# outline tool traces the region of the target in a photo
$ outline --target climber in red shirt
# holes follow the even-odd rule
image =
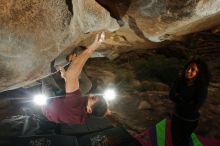
[[[57,99],[53,99],[49,104],[43,107],[42,108],[42,112],[43,114],[49,121],[57,123],[74,124],[85,124],[87,120],[89,114],[100,117],[105,115],[107,111],[107,104],[104,98],[99,96],[97,97],[83,97],[79,88],[79,77],[84,65],[93,52],[97,49],[104,40],[104,33],[100,34],[97,34],[95,39],[93,43],[90,45],[78,56],[74,53],[70,54],[68,57],[71,62],[71,63],[67,70],[66,71],[62,68],[60,68],[61,75],[62,77],[65,81],[65,87],[66,95],[62,98]]]

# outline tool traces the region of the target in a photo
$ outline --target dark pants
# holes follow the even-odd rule
[[[189,140],[191,135],[196,128],[198,124],[198,120],[194,121],[186,121],[174,115],[173,115],[171,119],[171,130],[173,146],[188,146]]]

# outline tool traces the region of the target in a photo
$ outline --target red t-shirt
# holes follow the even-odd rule
[[[42,107],[42,112],[45,117],[50,121],[57,123],[74,124],[85,124],[87,117],[86,110],[85,112],[85,107],[87,100],[87,98],[82,96],[80,90],[77,90],[71,93],[66,93],[66,95],[64,98],[58,99],[54,99],[46,106]]]

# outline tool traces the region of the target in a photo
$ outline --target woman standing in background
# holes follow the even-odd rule
[[[198,124],[198,120],[200,115],[199,112],[200,107],[202,106],[207,96],[208,92],[208,87],[210,79],[210,75],[209,70],[207,65],[203,60],[199,59],[193,59],[187,63],[180,77],[173,85],[170,91],[170,98],[175,104],[175,110],[173,116],[172,114],[171,123],[171,127],[172,141],[174,146],[188,146],[190,136],[196,128]]]

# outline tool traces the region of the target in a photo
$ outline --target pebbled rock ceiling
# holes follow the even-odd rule
[[[49,0],[45,1],[39,0],[1,0],[0,7],[0,91],[10,90],[27,85],[47,76],[50,72],[50,64],[55,58],[64,56],[72,49],[77,46],[90,44],[95,33],[102,31],[107,31],[106,43],[102,45],[98,51],[107,57],[113,59],[124,52],[137,49],[150,49],[167,44],[169,40],[179,40],[185,35],[190,33],[208,29],[218,26],[220,23],[220,0],[154,0],[107,0],[74,0]]]

